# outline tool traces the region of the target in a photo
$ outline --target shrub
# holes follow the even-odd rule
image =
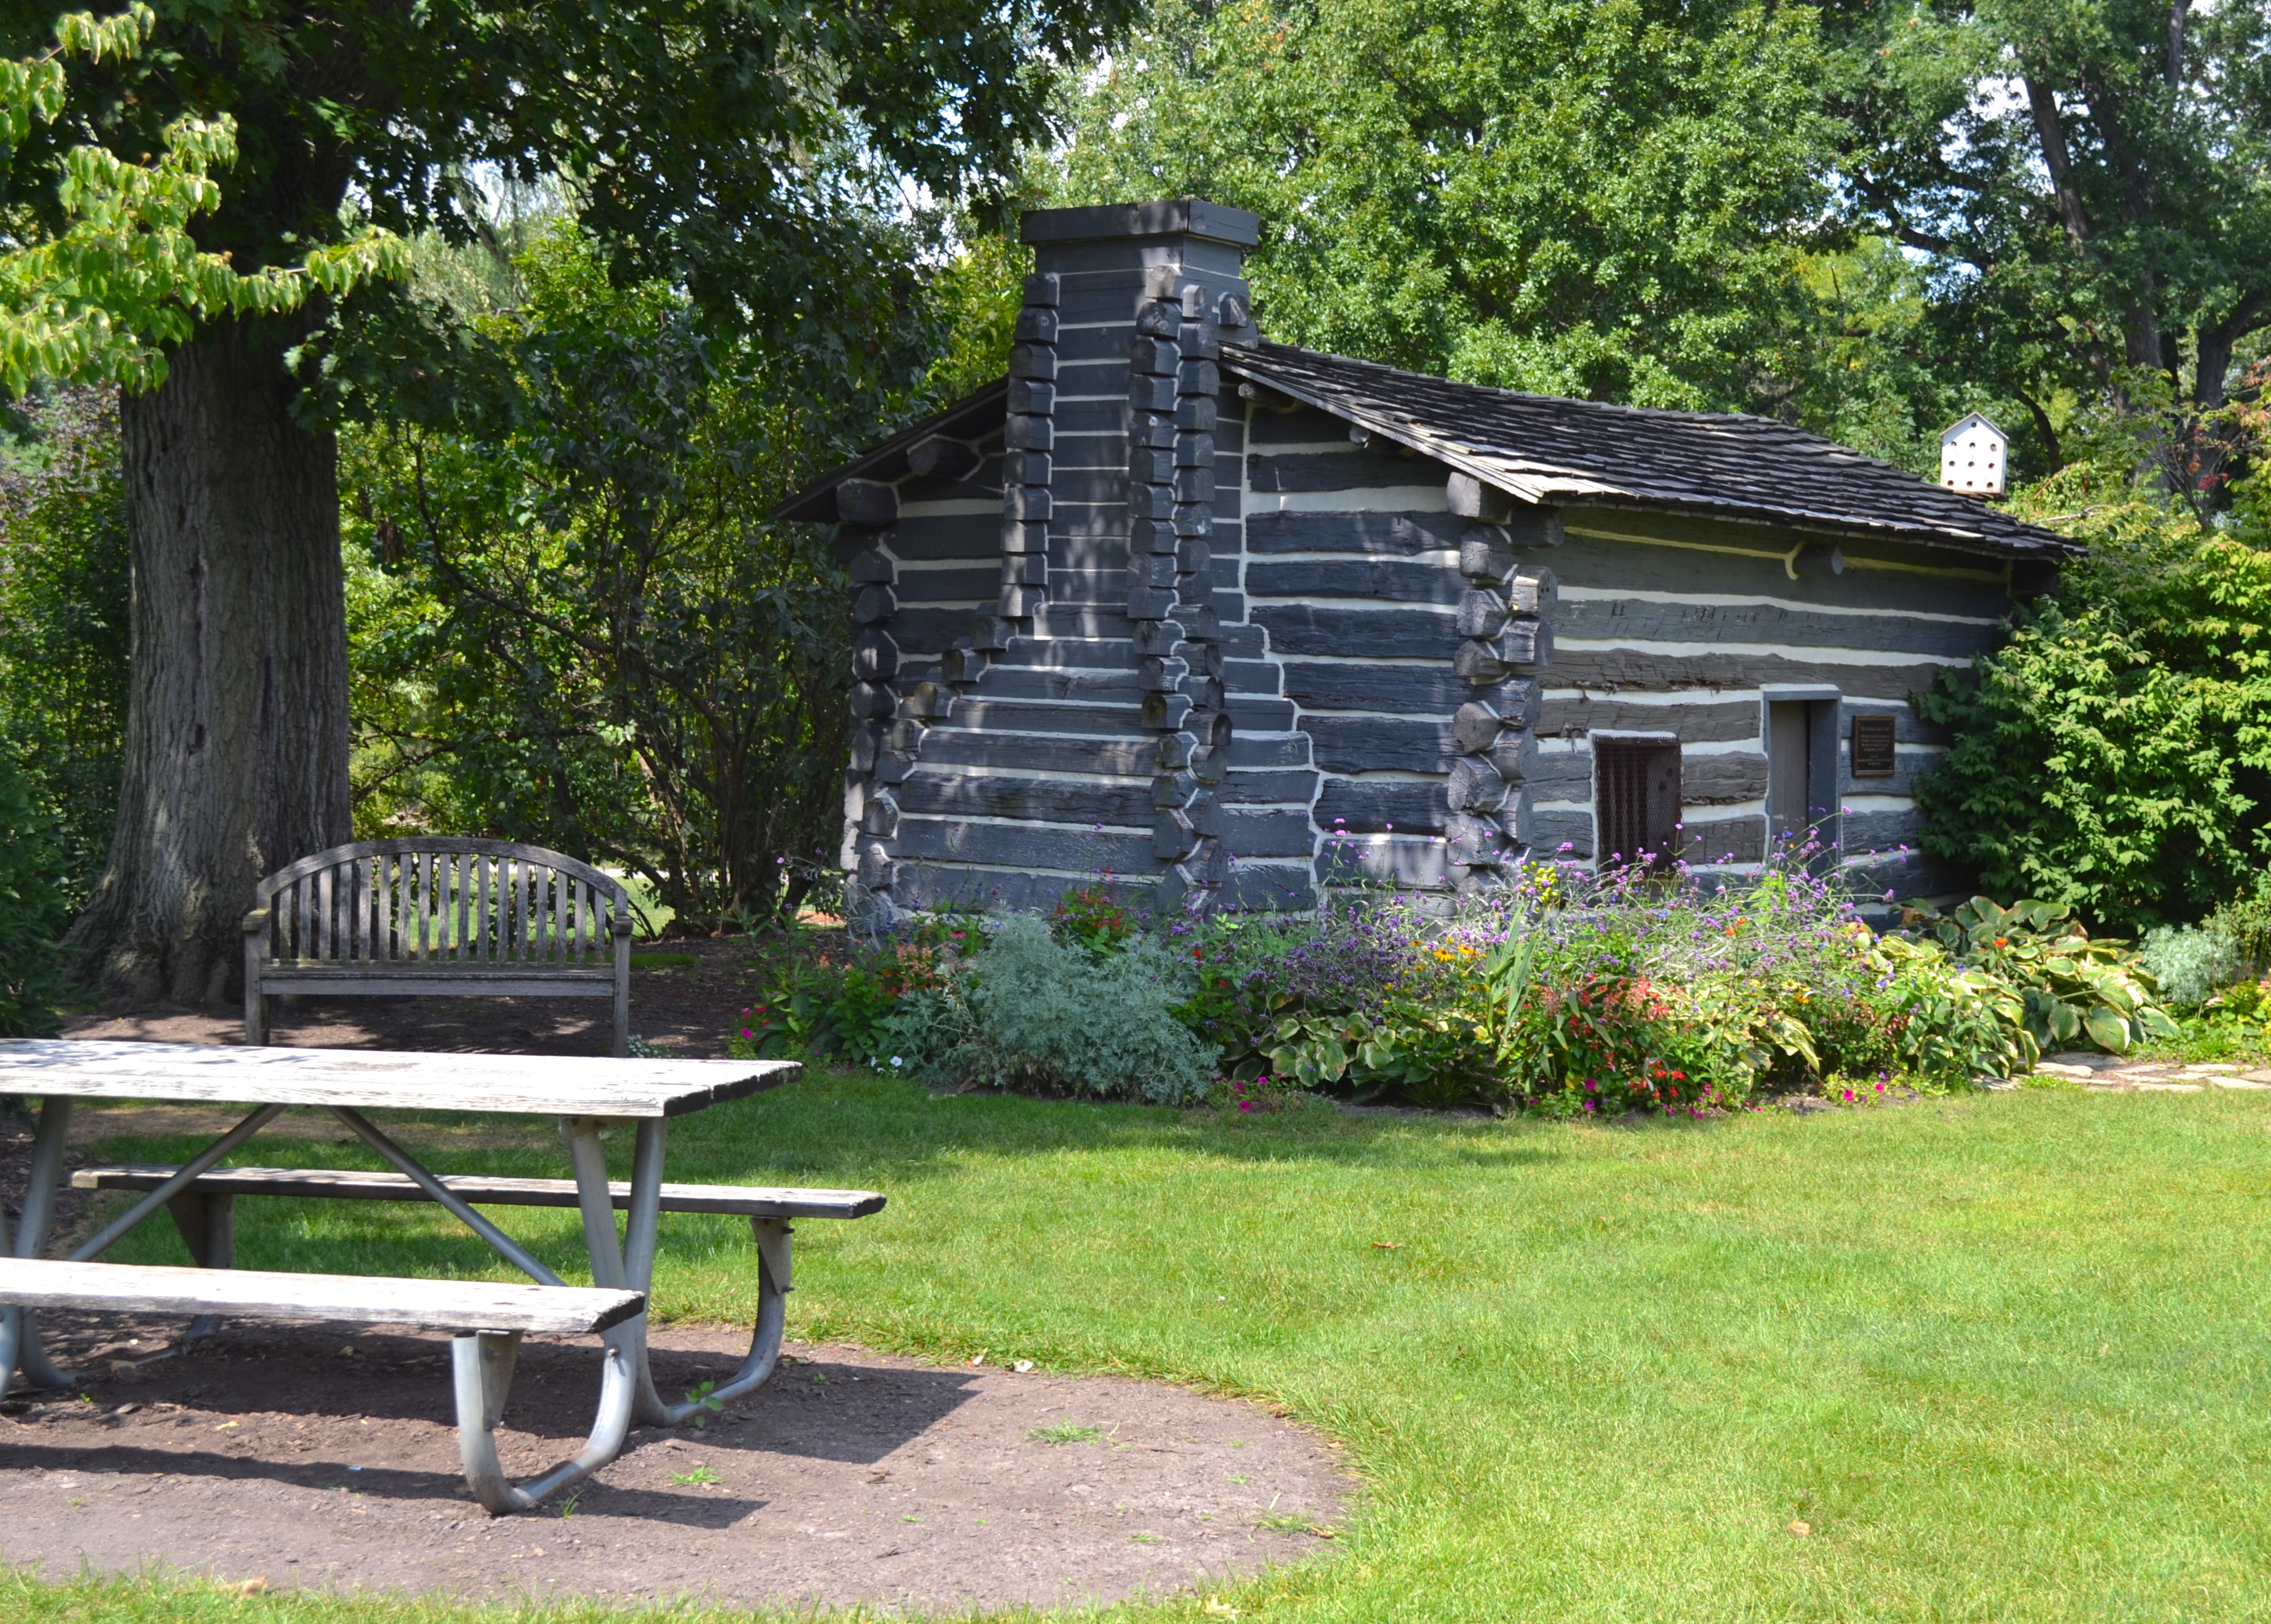
[[[2249,960],[2233,933],[2212,922],[2207,927],[2157,927],[2147,933],[2142,948],[2142,962],[2159,985],[2169,1003],[2179,1009],[2199,1009],[2219,990],[2239,980],[2249,967]]]
[[[1965,866],[1992,894],[2041,898],[2076,909],[2097,925],[2124,933],[2202,916],[2216,900],[2236,893],[2271,853],[2271,735],[2259,720],[2271,706],[2271,555],[2237,534],[2205,531],[2183,510],[2079,468],[2029,492],[2020,509],[2089,543],[2090,555],[2068,565],[2058,596],[2015,616],[2012,637],[1963,673],[1947,672],[1920,701],[1921,714],[1955,734],[1944,764],[1918,780],[1917,797],[1927,816],[1925,849]]]
[[[2067,907],[2039,900],[2023,900],[2006,908],[1977,896],[1946,917],[1929,923],[1948,952],[1968,966],[1983,969],[2021,994],[2029,1032],[2037,1046],[2087,1041],[2110,1052],[2123,1053],[2138,1041],[2176,1037],[2177,1026],[2160,1005],[2158,987],[2135,952],[2118,939],[2093,939]]]
[[[938,998],[919,1000],[890,1024],[893,1034],[922,1042],[916,1023],[938,1024],[962,1035],[944,1054],[926,1060],[927,1069],[949,1080],[1022,1086],[1097,1098],[1181,1104],[1203,1098],[1217,1069],[1217,1052],[1176,1018],[1173,1009],[1189,995],[1191,975],[1154,936],[1130,935],[1118,952],[1100,957],[1056,940],[1042,920],[1026,914],[1004,917],[979,953],[957,960],[940,984]]]
[[[62,890],[63,868],[54,823],[35,801],[8,751],[0,748],[0,1037],[48,1036],[58,1028],[53,1003],[57,993],[56,939],[68,917]]]

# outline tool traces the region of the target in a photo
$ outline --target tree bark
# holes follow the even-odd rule
[[[238,995],[242,920],[257,879],[294,859],[350,838],[348,684],[334,439],[301,428],[289,414],[296,387],[283,364],[283,334],[226,322],[174,354],[164,385],[122,402],[122,425],[132,561],[131,674],[118,818],[105,873],[68,938],[85,973],[108,991],[142,999],[217,1003]]]

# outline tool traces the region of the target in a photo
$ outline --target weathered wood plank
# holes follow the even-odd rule
[[[1014,871],[915,861],[900,863],[892,895],[895,905],[913,909],[971,908],[987,910],[1045,911],[1067,891],[1098,884],[1097,875],[1078,872],[1061,874]],[[1147,856],[1145,873],[1136,876],[1115,875],[1109,883],[1115,894],[1133,899],[1150,890],[1151,865]]]
[[[1328,659],[1287,660],[1284,664],[1284,694],[1308,711],[1373,711],[1449,719],[1462,704],[1478,697],[1494,704],[1502,714],[1524,717],[1537,713],[1538,687],[1530,678],[1478,687],[1454,675],[1448,658],[1421,665],[1383,666]]]
[[[903,562],[998,558],[1001,552],[1001,518],[998,509],[987,512],[924,515],[903,519],[890,533],[887,547],[892,556]]]
[[[1256,445],[1322,445],[1346,443],[1348,426],[1344,421],[1304,403],[1291,410],[1255,409],[1249,415],[1249,432]]]
[[[1148,824],[1153,813],[1149,785],[1129,780],[1110,783],[995,775],[943,777],[918,772],[897,788],[897,801],[903,813],[948,817],[1007,817],[1037,821],[1137,827]]]
[[[1407,556],[1425,552],[1456,551],[1467,522],[1438,512],[1344,512],[1255,511],[1245,515],[1246,551],[1256,556],[1278,554],[1329,552],[1388,556]]]
[[[1076,735],[974,732],[937,727],[925,736],[920,771],[954,766],[987,766],[1024,771],[1150,777],[1157,762],[1157,743],[1150,739],[1091,739]]]
[[[1459,643],[1454,615],[1448,609],[1397,608],[1374,610],[1343,609],[1308,604],[1258,604],[1251,610],[1251,619],[1269,630],[1273,649],[1282,653],[1337,656],[1343,659],[1441,657],[1447,665]]]
[[[1248,488],[1256,493],[1329,492],[1387,488],[1428,484],[1441,476],[1433,465],[1423,459],[1369,452],[1352,448],[1347,451],[1258,452],[1247,458]]]
[[[0,1042],[0,1092],[93,1098],[629,1118],[676,1116],[792,1082],[802,1073],[800,1063],[782,1061],[663,1060],[206,1046],[108,1040],[17,1039]]]
[[[627,1291],[509,1283],[341,1276],[0,1258],[0,1302],[25,1307],[113,1313],[221,1315],[228,1318],[412,1325],[445,1330],[499,1330],[562,1335],[591,1334],[628,1321],[644,1309],[644,1293]]]
[[[1364,884],[1422,890],[1441,890],[1450,885],[1449,854],[1442,842],[1424,838],[1407,838],[1400,834],[1381,840],[1328,841],[1314,862],[1319,885],[1326,887]]]
[[[660,1188],[662,1209],[670,1211],[770,1217],[856,1218],[883,1210],[887,1197],[874,1191],[665,1183]],[[191,1188],[198,1193],[356,1200],[423,1202],[430,1198],[406,1175],[392,1172],[223,1166],[199,1176]],[[473,1175],[438,1175],[443,1186],[472,1203],[569,1208],[578,1205],[577,1186],[573,1179],[541,1179]],[[89,1190],[146,1190],[156,1188],[179,1170],[172,1166],[131,1164],[83,1167],[71,1173],[72,1188]],[[628,1211],[631,1186],[624,1181],[609,1184],[614,1207]]]
[[[982,823],[957,819],[903,817],[893,855],[906,860],[957,861],[1035,868],[1089,874],[1145,872],[1152,868],[1150,809],[1146,808],[1142,834],[1109,829],[1077,831],[1031,823]]]
[[[1448,565],[1408,562],[1388,558],[1274,561],[1256,558],[1245,564],[1245,589],[1250,598],[1362,599],[1456,607],[1468,590],[1465,579]]]
[[[1239,860],[1281,857],[1309,858],[1315,846],[1315,832],[1307,808],[1255,809],[1222,804],[1215,810],[1224,849]]]
[[[1565,595],[1552,618],[1558,637],[1710,644],[1788,644],[1801,655],[1807,647],[1927,655],[1961,661],[1997,644],[2002,637],[1999,628],[1906,616],[1843,614],[1761,603],[1666,602],[1635,599],[1572,598]]]
[[[1910,693],[1928,690],[1943,665],[1924,662],[1886,665],[1813,660],[1775,653],[1668,653],[1652,650],[1574,648],[1558,642],[1551,678],[1554,686],[1599,689],[1728,689],[1753,691],[1768,683],[1834,687],[1849,698],[1865,697],[1904,701]]]
[[[1304,726],[1313,741],[1317,765],[1325,771],[1344,774],[1383,770],[1447,774],[1453,759],[1463,753],[1452,739],[1449,722],[1441,718],[1341,717],[1329,714],[1311,714],[1305,719]]]
[[[263,993],[270,995],[523,997],[612,995],[614,980],[611,968],[544,972],[510,963],[479,967],[417,966],[406,962],[398,967],[377,962],[352,965],[333,962],[302,969],[288,965],[264,970],[260,981]]]
[[[1312,817],[1329,839],[1335,832],[1364,833],[1395,832],[1415,835],[1441,834],[1448,811],[1444,781],[1368,780],[1327,777],[1322,783]]]
[[[1313,767],[1232,770],[1213,793],[1225,804],[1292,805],[1306,808],[1314,799],[1319,776]]]
[[[1089,704],[1008,703],[985,698],[959,698],[954,703],[949,730],[1022,734],[1075,734],[1109,739],[1150,734],[1140,711],[1140,694],[1130,691],[1124,707],[1091,699]]]
[[[1835,577],[1791,580],[1780,553],[1761,548],[1755,552],[1704,551],[1693,548],[1617,540],[1575,533],[1573,529],[1567,546],[1553,556],[1563,586],[1723,594],[1874,610],[1922,612],[1999,619],[2009,611],[2010,600],[1997,583],[1921,576],[1892,570],[1852,569]],[[1582,517],[1572,510],[1566,516],[1573,527],[1597,522],[1603,529],[1620,528],[1616,519]],[[1761,537],[1754,531],[1745,545],[1757,548]]]
[[[1306,860],[1300,864],[1238,861],[1232,865],[1220,887],[1217,900],[1224,906],[1247,913],[1307,913],[1315,909],[1317,898],[1311,863]]]
[[[1691,864],[1755,863],[1763,860],[1766,848],[1766,819],[1755,814],[1716,820],[1697,817],[1685,818],[1686,845],[1681,854]]]
[[[1670,734],[1686,742],[1714,742],[1758,738],[1761,726],[1761,704],[1756,698],[1701,704],[1653,704],[1646,695],[1626,694],[1615,697],[1549,697],[1544,701],[1538,731],[1542,734],[1581,736],[1593,730]]]

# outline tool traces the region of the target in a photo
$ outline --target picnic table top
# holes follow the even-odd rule
[[[0,1042],[0,1093],[193,1102],[436,1110],[630,1119],[678,1116],[793,1081],[802,1071],[797,1062],[551,1056],[174,1044],[126,1040],[16,1039]]]

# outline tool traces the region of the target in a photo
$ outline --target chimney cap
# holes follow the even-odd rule
[[[1188,236],[1216,241],[1244,249],[1257,245],[1260,217],[1250,212],[1196,198],[1183,198],[1140,203],[1026,212],[1021,218],[1021,241],[1032,244],[1165,236]]]

